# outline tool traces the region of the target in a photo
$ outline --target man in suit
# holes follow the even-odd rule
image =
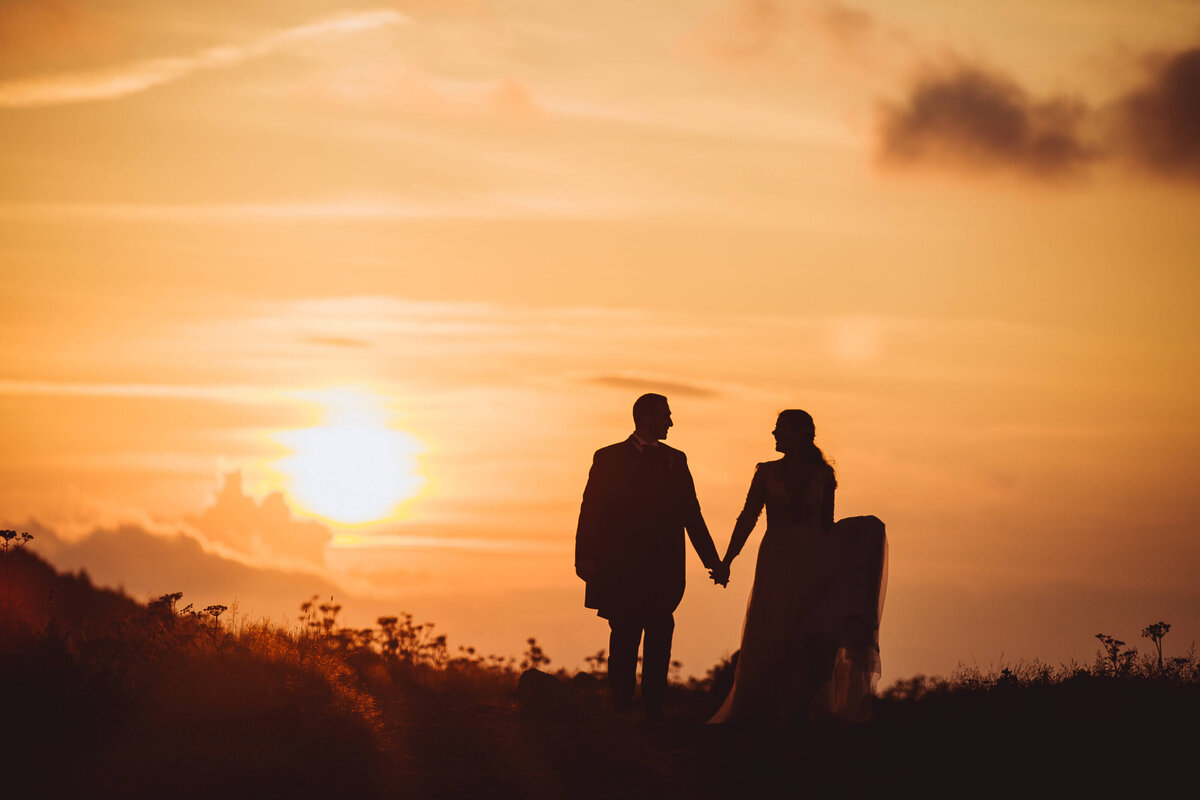
[[[657,394],[645,394],[633,404],[635,431],[627,440],[596,451],[583,497],[576,538],[576,572],[586,583],[585,606],[593,609],[610,624],[609,671],[610,687],[615,708],[624,711],[632,710],[638,650],[643,638],[642,698],[647,717],[656,718],[662,715],[674,625],[673,613],[683,596],[685,581],[685,528],[694,548],[716,582],[723,585],[728,577],[704,522],[684,453],[661,442],[673,424],[667,398]]]

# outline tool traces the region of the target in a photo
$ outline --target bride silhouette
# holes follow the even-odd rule
[[[816,444],[813,418],[802,410],[784,410],[779,416],[773,433],[781,459],[757,465],[744,508],[738,518],[717,579],[728,575],[729,566],[744,546],[765,505],[767,512],[767,529],[760,548],[731,691],[710,723],[737,721],[783,723],[804,719],[865,720],[880,671],[878,633],[886,583],[887,545],[883,522],[872,516],[847,518],[834,523],[835,472]]]

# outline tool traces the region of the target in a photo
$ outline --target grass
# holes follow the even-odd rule
[[[590,658],[587,671],[549,673],[546,653],[530,638],[522,660],[450,648],[434,626],[400,613],[364,630],[338,626],[339,606],[316,597],[304,602],[293,630],[260,624],[231,624],[223,606],[194,610],[176,593],[146,604],[92,585],[85,574],[61,575],[31,552],[6,549],[0,637],[0,680],[6,749],[5,796],[224,797],[719,797],[836,792],[853,796],[902,789],[931,794],[1112,794],[1129,786],[1157,792],[1172,779],[1190,779],[1200,700],[1200,661],[1194,652],[1158,660],[1166,623],[1153,625],[1153,658],[1103,635],[1095,664],[1050,666],[1033,661],[989,674],[966,668],[946,678],[913,677],[880,693],[872,722],[848,728],[753,729],[702,724],[721,702],[732,677],[729,663],[716,665],[705,678],[671,684],[666,725],[617,716],[608,709],[602,652]]]

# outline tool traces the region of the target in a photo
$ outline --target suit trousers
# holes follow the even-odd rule
[[[674,625],[672,612],[646,613],[624,613],[610,618],[609,682],[614,704],[618,709],[632,709],[639,644],[642,644],[642,700],[648,715],[661,715],[666,690]]]

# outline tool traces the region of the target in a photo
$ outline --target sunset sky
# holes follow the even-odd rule
[[[1200,268],[1200,1],[1034,0],[933,2],[426,0],[349,4],[335,0],[0,0],[0,524],[34,533],[33,551],[142,599],[183,590],[186,602],[236,604],[243,619],[291,620],[311,594],[334,595],[353,625],[402,610],[436,623],[452,644],[515,655],[535,635],[557,666],[576,667],[607,642],[607,626],[586,609],[572,562],[576,515],[593,450],[629,435],[631,402],[646,390],[668,395],[676,420],[667,442],[687,452],[706,520],[723,551],[756,463],[775,457],[770,432],[779,409],[806,408],[838,472],[837,517],[874,513],[887,523],[892,561],[882,636],[884,680],[1031,661],[1091,660],[1100,631],[1139,645],[1142,626],[1169,621],[1168,655],[1200,639]],[[700,674],[737,647],[761,526],[723,591],[710,585],[694,553],[674,641],[685,674]]]

